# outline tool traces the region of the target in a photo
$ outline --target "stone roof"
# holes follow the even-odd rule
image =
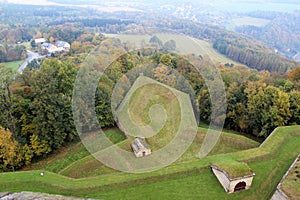
[[[137,153],[138,152],[142,149],[147,148],[145,149],[149,149],[149,146],[146,141],[145,138],[135,138],[132,143],[132,147],[134,151],[135,152]]]

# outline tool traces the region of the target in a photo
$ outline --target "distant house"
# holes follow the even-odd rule
[[[232,177],[228,172],[221,168],[214,165],[212,165],[211,168],[213,172],[227,193],[233,193],[238,191],[250,189],[253,179],[255,175],[252,171],[250,171],[241,176],[236,177]]]
[[[34,39],[35,44],[39,45],[40,44],[45,43],[47,40],[44,38],[36,38],[38,39]]]
[[[151,150],[145,139],[146,138],[135,138],[131,144],[131,146],[136,157],[143,157],[151,154]]]
[[[67,42],[59,40],[57,40],[54,45],[60,50],[58,51],[69,51],[70,49],[70,44]]]

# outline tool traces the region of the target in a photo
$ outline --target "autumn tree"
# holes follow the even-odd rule
[[[5,128],[0,127],[0,171],[13,171],[21,166],[21,163],[23,159],[22,156],[21,152],[21,148],[18,142],[12,138],[12,133],[8,130],[3,129]]]
[[[300,66],[297,67],[293,69],[288,72],[288,76],[289,80],[293,82],[297,88],[298,89],[300,89]]]
[[[1,95],[0,102],[0,109],[1,113],[2,113],[0,117],[1,121],[1,125],[5,128],[9,128],[12,134],[12,138],[16,138],[15,128],[14,117],[13,119],[12,108],[12,95],[10,87],[13,82],[14,77],[15,75],[11,68],[8,68],[2,65],[0,65],[0,97]]]
[[[57,149],[66,141],[71,141],[76,135],[72,116],[71,103],[73,89],[73,85],[76,75],[77,70],[72,64],[63,62],[53,59],[49,60],[45,60],[38,71],[34,75],[32,88],[34,95],[34,99],[32,103],[33,113],[35,116],[33,120],[36,127],[36,132],[40,140],[45,140],[52,149]]]

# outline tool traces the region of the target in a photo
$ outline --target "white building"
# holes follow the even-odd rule
[[[36,38],[38,39],[34,39],[35,44],[38,44],[36,45],[44,43],[47,41],[45,38]]]

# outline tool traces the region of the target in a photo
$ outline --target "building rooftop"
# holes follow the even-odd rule
[[[216,169],[222,172],[226,175],[228,179],[232,180],[255,175],[252,170],[247,164],[243,162],[239,162],[234,160],[224,160],[220,161],[217,161],[212,163],[211,168],[212,168]]]
[[[40,45],[44,46],[42,47],[49,48],[53,46],[53,45],[49,43],[44,43]]]
[[[149,146],[146,141],[145,138],[135,138],[132,143],[132,147],[134,151],[134,152],[138,152],[142,149],[147,148],[145,149],[149,149]]]
[[[55,45],[59,47],[64,47],[64,45],[69,44],[67,42],[59,40],[57,40],[56,42],[55,40]]]

